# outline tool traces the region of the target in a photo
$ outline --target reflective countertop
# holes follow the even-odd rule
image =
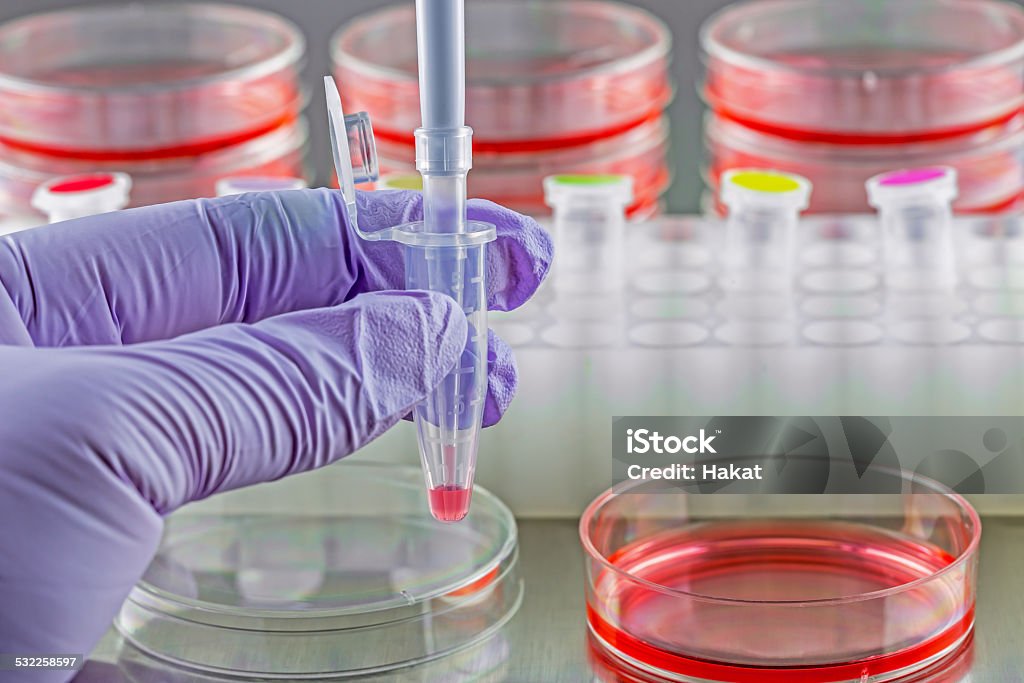
[[[583,559],[575,520],[520,520],[520,565],[526,584],[526,596],[520,611],[500,632],[470,650],[430,664],[369,677],[341,679],[360,683],[611,683],[617,680],[595,670],[588,660],[583,589]],[[972,666],[960,674],[929,679],[946,683],[1024,683],[1024,517],[990,517],[985,520],[980,566],[977,624]],[[170,667],[127,645],[112,629],[75,679],[75,683],[223,683],[224,679]]]

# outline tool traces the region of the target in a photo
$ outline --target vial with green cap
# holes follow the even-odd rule
[[[952,222],[953,216],[952,204],[958,194],[957,171],[949,166],[898,170],[878,175],[867,181],[867,191],[870,204],[878,210],[881,227],[887,286],[892,289],[934,290],[955,288],[957,278]]]
[[[808,180],[798,175],[759,169],[734,169],[722,174],[720,196],[728,214],[725,229],[723,264],[728,278],[738,283],[746,283],[757,289],[788,286],[794,259],[795,243],[801,212],[808,207],[812,186]]]
[[[549,176],[544,182],[546,204],[553,209],[554,228],[553,232],[556,243],[556,266],[551,284],[558,293],[583,294],[620,294],[624,291],[625,210],[633,201],[633,178],[623,175],[566,175]]]

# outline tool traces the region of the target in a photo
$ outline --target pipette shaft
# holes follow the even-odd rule
[[[466,177],[472,165],[471,129],[465,126],[465,21],[463,0],[416,0],[416,9],[422,127],[415,132],[417,168],[423,177],[424,217],[421,235],[430,237],[421,244],[406,246],[406,286],[412,288],[428,289],[452,296],[468,318],[469,332],[466,349],[455,369],[414,412],[421,456],[433,516],[445,522],[459,521],[467,514],[472,490],[487,382],[487,307],[485,281],[485,246],[493,237],[493,227],[473,224],[466,219]]]

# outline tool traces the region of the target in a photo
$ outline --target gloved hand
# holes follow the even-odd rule
[[[468,324],[457,304],[438,294],[401,291],[404,279],[401,247],[391,242],[364,242],[346,224],[344,205],[336,191],[309,190],[174,203],[66,222],[0,238],[0,407],[0,653],[90,653],[158,547],[163,516],[186,503],[223,491],[324,466],[362,447],[395,424],[453,369],[466,343]],[[471,201],[469,218],[497,224],[499,238],[488,247],[489,308],[508,311],[527,301],[546,274],[552,256],[549,237],[534,221],[487,202]],[[370,232],[419,218],[423,210],[418,193],[380,192],[359,195],[360,227]],[[516,384],[515,367],[508,347],[492,335],[485,425],[496,422],[510,403]],[[67,680],[68,672],[0,673],[1,681]]]

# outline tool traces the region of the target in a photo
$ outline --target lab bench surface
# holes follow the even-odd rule
[[[525,599],[519,612],[504,628],[486,642],[450,659],[383,675],[341,679],[355,683],[588,683],[602,682],[588,663],[583,588],[583,557],[574,520],[523,520],[519,521],[521,570],[526,584]],[[976,635],[974,643],[974,662],[969,673],[942,683],[1024,683],[1024,517],[992,517],[985,520],[980,569]],[[74,683],[221,683],[222,679],[171,668],[128,646],[112,629],[77,677]]]

